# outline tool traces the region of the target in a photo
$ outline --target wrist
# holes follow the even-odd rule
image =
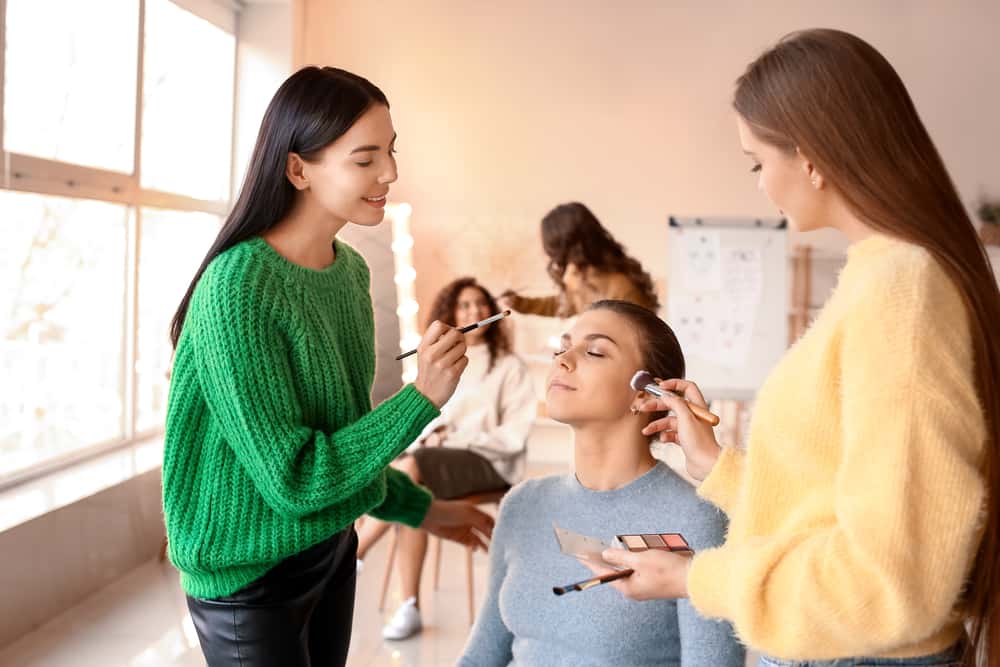
[[[432,498],[423,519],[418,528],[424,528],[431,524],[433,524],[437,506],[439,501],[433,498]]]
[[[721,448],[718,444],[713,442],[711,446],[700,450],[691,462],[689,472],[697,481],[701,482],[710,474],[716,463],[721,452]]]
[[[413,382],[414,389],[423,395],[439,412],[443,404],[434,399],[423,385],[419,377]]]
[[[682,573],[682,578],[678,585],[677,598],[689,598],[688,585],[688,577],[693,559],[692,557],[686,557],[681,573]]]

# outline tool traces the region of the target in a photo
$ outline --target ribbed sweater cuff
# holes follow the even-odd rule
[[[426,489],[416,484],[405,474],[389,467],[386,471],[386,498],[382,504],[369,513],[380,520],[394,521],[415,528],[419,527],[428,512],[432,499],[432,494]]]
[[[711,472],[697,489],[698,495],[720,508],[728,514],[735,500],[739,490],[743,473],[745,454],[743,450],[727,447],[721,452]]]
[[[411,415],[416,420],[425,422],[417,430],[418,434],[430,421],[440,415],[439,409],[412,384],[408,384],[393,397],[388,400],[395,402],[395,409],[402,411],[405,415]]]

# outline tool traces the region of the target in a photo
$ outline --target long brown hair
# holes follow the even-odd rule
[[[885,58],[869,44],[849,33],[819,28],[790,34],[750,64],[737,83],[733,106],[761,140],[793,153],[798,148],[843,197],[853,213],[875,231],[924,247],[948,273],[965,301],[974,353],[976,386],[986,419],[987,439],[983,465],[988,491],[985,530],[962,604],[970,618],[970,649],[964,654],[963,665],[975,666],[977,654],[991,667],[1000,666],[1000,520],[997,495],[1000,490],[1000,330],[1000,295],[986,253],[952,181],[899,76]]]
[[[643,293],[648,305],[655,310],[659,307],[658,298],[651,278],[638,261],[625,253],[624,249],[583,203],[572,202],[557,206],[544,216],[541,225],[543,247],[549,258],[547,272],[561,290],[565,290],[563,275],[570,262],[582,271],[589,267],[607,273],[622,273]]]
[[[436,297],[426,322],[427,327],[436,320],[440,321],[451,326],[456,326],[456,313],[459,297],[462,291],[467,288],[474,288],[479,290],[483,295],[487,303],[491,316],[500,312],[498,304],[490,292],[471,277],[463,277],[453,281],[441,289]],[[485,327],[483,338],[488,347],[490,360],[488,370],[492,370],[497,359],[512,350],[504,322],[500,323]]]

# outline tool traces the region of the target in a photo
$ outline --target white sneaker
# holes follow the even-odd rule
[[[422,624],[420,612],[416,605],[416,598],[412,597],[403,602],[390,621],[383,629],[383,638],[390,640],[401,640],[406,639],[422,631]]]

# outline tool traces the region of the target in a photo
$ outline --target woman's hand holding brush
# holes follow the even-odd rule
[[[660,412],[669,411],[674,414],[650,422],[642,431],[643,435],[652,436],[658,434],[660,441],[679,445],[685,454],[687,471],[696,481],[703,481],[707,477],[718,458],[721,448],[716,439],[713,428],[710,424],[696,416],[691,407],[693,405],[707,411],[708,405],[696,384],[687,380],[671,379],[663,381],[658,380],[657,385],[665,391],[664,395],[646,401],[638,408],[642,412]]]

